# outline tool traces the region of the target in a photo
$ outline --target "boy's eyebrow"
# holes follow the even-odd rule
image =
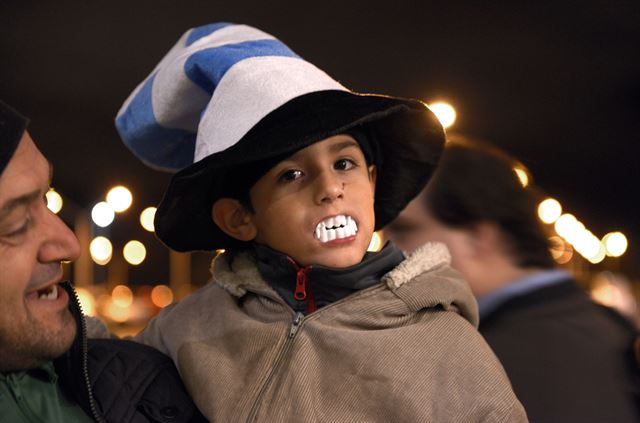
[[[333,152],[337,152],[347,148],[354,147],[358,147],[359,149],[359,144],[354,140],[346,140],[344,141],[338,142],[332,145],[331,144],[330,150]]]

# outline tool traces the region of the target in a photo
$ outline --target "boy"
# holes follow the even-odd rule
[[[477,308],[468,289],[448,267],[449,255],[442,245],[430,245],[408,259],[391,243],[378,253],[365,253],[374,230],[387,224],[424,186],[442,150],[445,134],[436,119],[420,101],[352,93],[268,34],[244,25],[216,24],[189,30],[124,105],[115,121],[124,141],[140,158],[157,167],[182,169],[175,174],[155,217],[157,234],[169,247],[181,251],[226,248],[212,263],[213,281],[186,299],[164,310],[136,339],[171,355],[200,410],[212,421],[386,421],[526,421],[526,416],[497,360],[475,330]]]

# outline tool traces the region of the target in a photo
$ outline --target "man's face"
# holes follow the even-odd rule
[[[33,368],[46,361],[59,356],[69,348],[74,338],[76,329],[73,319],[67,308],[69,298],[65,290],[57,285],[62,276],[61,261],[76,259],[79,254],[79,245],[75,236],[63,222],[47,208],[45,196],[50,184],[50,165],[34,144],[29,135],[25,132],[12,158],[0,176],[0,372]]]
[[[368,167],[363,153],[355,140],[349,135],[338,135],[326,139],[301,150],[275,166],[251,188],[250,197],[255,213],[250,216],[257,230],[256,241],[288,255],[301,265],[317,264],[339,268],[355,265],[361,261],[370,242],[375,227],[374,204],[375,180],[375,166]]]
[[[469,230],[452,228],[445,225],[438,221],[424,204],[425,200],[424,190],[420,195],[413,200],[399,215],[395,220],[385,227],[383,232],[385,239],[391,240],[400,248],[405,251],[410,252],[428,242],[439,242],[446,245],[451,255],[451,266],[459,270],[468,281],[472,276],[468,270],[473,255],[473,248],[472,235]]]

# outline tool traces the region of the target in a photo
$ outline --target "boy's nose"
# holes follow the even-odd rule
[[[335,175],[329,172],[324,172],[317,177],[316,184],[315,200],[317,204],[330,203],[344,196],[344,182]]]

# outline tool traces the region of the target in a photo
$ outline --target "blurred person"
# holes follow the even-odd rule
[[[0,101],[0,420],[13,423],[32,422],[133,422],[194,421],[199,415],[183,386],[172,362],[156,350],[129,341],[111,340],[87,340],[85,323],[75,291],[69,282],[61,282],[63,261],[76,259],[80,252],[78,240],[62,220],[47,208],[45,196],[50,186],[52,167],[36,146],[26,130],[29,121],[8,105]]]
[[[479,330],[500,359],[512,382],[514,390],[526,409],[531,422],[638,422],[638,368],[633,358],[633,341],[637,333],[630,323],[612,310],[592,302],[568,272],[557,268],[550,254],[547,236],[536,215],[538,197],[530,186],[525,188],[514,171],[515,166],[524,167],[513,158],[491,145],[459,140],[448,142],[435,174],[425,189],[383,232],[404,250],[411,250],[429,241],[443,242],[452,254],[452,265],[468,282],[478,301],[480,317]]]

